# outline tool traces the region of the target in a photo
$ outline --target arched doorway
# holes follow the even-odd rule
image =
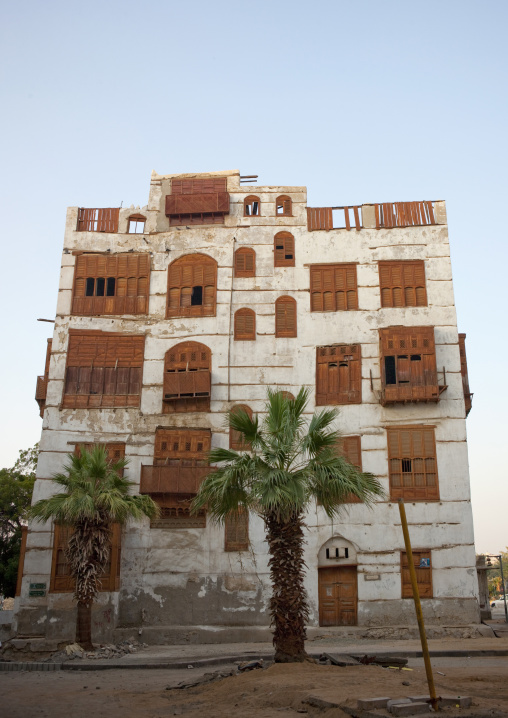
[[[344,626],[357,624],[357,604],[358,600],[357,579],[357,556],[355,546],[340,536],[334,536],[321,547],[318,557],[319,605],[319,626]]]

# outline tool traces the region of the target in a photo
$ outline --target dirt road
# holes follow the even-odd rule
[[[339,701],[355,700],[360,697],[389,696],[394,698],[427,693],[425,674],[421,659],[410,659],[408,666],[412,671],[385,669],[376,666],[340,667],[309,664],[277,665],[224,679],[218,682],[184,690],[166,689],[182,681],[190,681],[212,669],[176,670],[127,670],[36,672],[0,672],[0,715],[4,718],[159,718],[183,714],[188,718],[217,718],[239,716],[243,718],[301,718],[302,713],[334,718],[345,715],[338,709],[320,711],[305,702],[310,694]],[[475,704],[471,711],[460,711],[460,716],[508,716],[508,658],[437,658],[433,660],[435,674],[438,694],[471,695]],[[458,709],[448,709],[443,715],[459,715]]]

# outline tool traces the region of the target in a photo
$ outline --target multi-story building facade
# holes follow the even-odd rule
[[[267,626],[270,589],[263,521],[253,513],[219,527],[202,514],[190,516],[189,502],[207,471],[206,453],[212,445],[245,449],[226,425],[226,412],[237,407],[263,414],[267,386],[295,394],[302,385],[312,390],[309,410],[338,405],[343,452],[351,462],[378,476],[387,496],[371,510],[359,503],[346,504],[340,521],[330,522],[320,506],[312,506],[306,519],[306,582],[313,625],[406,626],[415,622],[397,499],[405,500],[424,611],[429,624],[452,627],[479,621],[465,423],[470,401],[463,336],[457,333],[445,202],[410,202],[335,208],[308,208],[305,187],[257,186],[236,171],[180,175],[152,175],[149,200],[143,209],[68,209],[55,328],[48,349],[45,374],[38,379],[37,396],[44,419],[34,499],[50,495],[56,489],[49,479],[81,444],[105,443],[112,457],[128,457],[127,476],[161,505],[161,518],[113,531],[111,558],[94,620],[107,636],[115,628],[143,627],[152,640],[173,640],[197,627]],[[18,632],[56,637],[69,635],[73,621],[72,587],[63,551],[69,534],[64,527],[36,524],[29,526],[17,614]]]

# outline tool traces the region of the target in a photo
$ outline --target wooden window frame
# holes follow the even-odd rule
[[[146,253],[122,253],[116,254],[94,253],[79,253],[75,261],[71,314],[77,316],[120,315],[126,314],[141,315],[148,314],[149,300],[151,257]],[[113,292],[109,293],[112,286]]]
[[[54,529],[52,556],[52,562],[49,593],[68,593],[73,592],[75,583],[69,574],[67,561],[63,552],[66,544],[65,539],[65,533],[62,539],[62,533],[69,530],[67,541],[72,533],[72,527],[65,527],[55,522]],[[101,580],[99,591],[104,592],[109,592],[118,591],[120,587],[121,549],[121,525],[116,523],[112,525],[110,557],[108,562],[109,568],[109,572],[104,575]],[[63,572],[58,575],[57,570],[60,564],[63,568]],[[59,565],[59,559],[62,559]]]
[[[244,200],[244,217],[261,217],[261,202],[258,196],[252,195],[248,195]],[[255,213],[252,211],[248,211],[248,207],[252,205],[252,209],[254,209],[254,204],[257,203],[257,212]]]
[[[145,234],[145,226],[147,218],[143,215],[139,214],[133,214],[128,217],[127,233],[132,234]],[[136,231],[137,227],[138,223],[143,225],[143,231],[141,232]],[[132,224],[134,224],[134,229],[135,231],[131,231]]]
[[[106,449],[108,462],[113,463],[125,458],[126,443],[122,442],[80,442],[75,444],[74,451],[75,455],[80,456],[81,452],[81,447],[90,452],[97,446],[102,446]],[[121,476],[125,475],[123,469],[119,474]]]
[[[281,195],[276,198],[275,207],[275,215],[278,217],[292,217],[292,199],[287,195]],[[282,210],[279,213],[279,208]]]
[[[224,224],[224,216],[230,212],[230,196],[227,190],[227,177],[211,177],[207,178],[191,178],[173,179],[171,183],[171,194],[166,196],[166,214],[169,219],[169,226],[213,224]]]
[[[237,514],[230,514],[226,517],[225,522],[224,552],[240,552],[249,550],[249,512],[243,508]]]
[[[190,512],[190,505],[203,479],[210,471],[207,456],[211,448],[211,429],[200,429],[157,427],[155,439],[153,466],[142,466],[140,488],[140,494],[149,494],[161,509],[161,517],[151,520],[151,528],[177,529],[188,528],[202,528],[206,526],[206,513],[203,509],[193,517]]]
[[[384,406],[392,403],[405,402],[438,402],[441,393],[445,390],[446,386],[438,384],[434,330],[433,326],[419,326],[415,327],[396,326],[379,329],[380,341],[381,389],[380,403]]]
[[[163,389],[163,413],[210,412],[211,381],[211,363],[212,357],[211,350],[206,345],[192,341],[184,341],[174,346],[165,353]],[[176,374],[185,372],[204,372],[207,376],[193,377],[184,377],[182,387],[175,386],[176,379],[168,378],[168,374]],[[174,388],[178,389],[175,396]],[[188,388],[184,383],[189,383]],[[187,387],[190,391],[185,391]],[[194,391],[192,386],[194,382]]]
[[[242,435],[230,426],[229,429],[229,448],[236,451],[251,451],[251,445],[242,441]],[[238,404],[231,407],[231,412],[234,413],[242,410],[249,415],[252,420],[253,411],[249,406],[242,404]]]
[[[420,598],[433,598],[432,563],[432,553],[431,549],[412,549],[413,561],[415,565],[418,590]],[[413,593],[409,570],[409,566],[407,558],[407,553],[402,550],[400,556],[401,578],[401,598],[413,598]],[[422,559],[428,559],[429,563],[428,567],[421,564]]]
[[[277,298],[275,302],[275,334],[276,338],[297,338],[297,301],[292,297],[286,295]],[[291,306],[291,310],[287,309]]]
[[[274,235],[274,267],[295,267],[295,239],[293,234],[287,231],[280,231]],[[286,255],[292,255],[292,258],[286,258]]]
[[[352,435],[348,436],[341,436],[337,444],[337,450],[338,454],[347,460],[351,464],[362,471],[362,460],[361,435]],[[356,496],[350,493],[343,503],[362,503],[362,501]]]
[[[390,499],[394,501],[400,498],[410,501],[439,501],[439,482],[436,449],[435,431],[434,427],[426,425],[412,425],[412,426],[387,427],[388,468],[390,491]]]
[[[332,264],[310,265],[310,312],[316,312],[355,311],[359,309],[358,298],[357,263],[336,263]]]
[[[253,309],[247,308],[239,308],[234,315],[234,341],[256,341],[256,315]]]
[[[168,268],[168,284],[166,314],[166,318],[181,317],[203,317],[216,315],[217,275],[217,261],[210,256],[200,253],[183,255],[172,262]],[[192,304],[193,298],[199,288],[201,292],[201,304]]]
[[[351,404],[360,404],[362,399],[361,348],[361,344],[346,345],[342,344],[316,347],[316,406],[321,406]],[[321,369],[321,365],[328,365],[328,369]],[[337,389],[330,392],[330,388]],[[337,371],[330,371],[337,368]]]
[[[48,339],[47,344],[44,374],[37,377],[35,400],[38,404],[40,417],[43,418],[46,403],[47,393],[47,388],[49,380],[49,370],[52,348],[52,339]]]
[[[254,277],[256,274],[256,252],[252,248],[246,247],[241,247],[235,251],[234,258],[234,276],[238,278]]]
[[[70,329],[65,378],[61,408],[96,408],[139,407],[141,398],[145,335],[130,335],[119,333],[90,330],[78,330]]]
[[[428,306],[428,301],[426,287],[425,260],[390,260],[388,261],[379,261],[378,266],[380,286],[381,307],[386,308],[411,307],[419,307]]]
[[[118,228],[119,216],[120,208],[78,208],[78,215],[76,231],[112,233],[118,233]]]

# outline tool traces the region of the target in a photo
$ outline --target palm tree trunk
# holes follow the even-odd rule
[[[86,650],[93,650],[93,646],[91,636],[91,626],[92,602],[78,601],[77,606],[76,637],[76,643]]]
[[[265,518],[270,557],[269,562],[273,591],[270,606],[272,621],[274,628],[273,642],[275,647],[275,662],[301,662],[309,659],[305,649],[306,630],[305,626],[308,619],[308,609],[306,593],[304,587],[304,570],[303,549],[304,539],[302,518],[300,514],[293,516],[290,521],[282,522],[273,514],[267,514]]]

